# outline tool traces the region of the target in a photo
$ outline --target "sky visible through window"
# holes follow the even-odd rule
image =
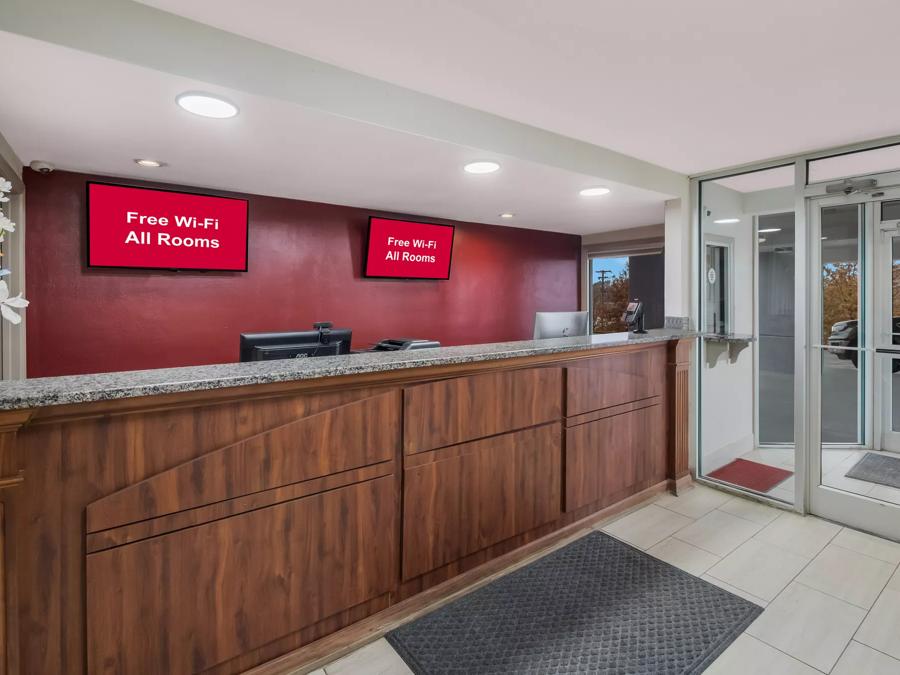
[[[607,274],[607,280],[618,276],[627,265],[629,257],[615,257],[613,258],[593,258],[591,261],[591,268],[592,284],[600,280],[600,270],[609,270],[609,274]]]

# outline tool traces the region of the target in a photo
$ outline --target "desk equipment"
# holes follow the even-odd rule
[[[562,337],[585,336],[589,334],[589,319],[587,311],[579,311],[575,312],[536,312],[534,326],[534,339],[557,338]]]
[[[644,334],[647,332],[644,327],[644,314],[643,303],[635,297],[627,306],[625,311],[622,316],[622,321],[634,334]]]
[[[411,350],[441,347],[440,342],[434,340],[422,339],[398,338],[380,340],[370,351],[388,351]]]
[[[352,334],[352,330],[348,328],[332,328],[332,322],[319,322],[314,324],[314,331],[259,333],[245,333],[240,335],[240,362],[338,355],[350,353]]]

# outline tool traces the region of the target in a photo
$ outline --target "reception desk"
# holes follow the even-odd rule
[[[693,334],[653,330],[646,336],[613,335],[322,358],[41,379],[6,385],[0,391],[0,506],[2,510],[2,661],[9,673],[238,673],[303,646],[584,519],[622,508],[655,491],[673,488],[688,475],[688,373]]]

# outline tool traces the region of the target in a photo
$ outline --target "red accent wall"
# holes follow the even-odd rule
[[[314,321],[331,320],[336,326],[353,328],[353,348],[360,348],[386,337],[431,337],[446,345],[493,342],[531,338],[535,310],[576,310],[579,303],[580,241],[579,236],[479,224],[457,222],[450,281],[407,281],[366,279],[361,276],[368,216],[399,214],[246,194],[250,201],[249,271],[245,273],[173,272],[86,269],[85,264],[85,182],[89,179],[166,188],[162,185],[58,171],[45,175],[26,170],[26,256],[28,377],[33,377],[230,362],[237,361],[240,332],[310,329]]]

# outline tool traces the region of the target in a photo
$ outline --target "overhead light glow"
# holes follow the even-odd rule
[[[590,197],[597,196],[602,196],[610,193],[610,189],[606,187],[596,186],[582,189],[579,193],[582,196]]]
[[[477,161],[469,163],[464,166],[465,171],[472,174],[487,174],[495,172],[500,169],[500,164],[493,161]]]
[[[499,214],[501,218],[508,219],[509,219],[513,218],[515,214],[508,212],[503,213]]]
[[[723,218],[721,219],[717,219],[713,221],[716,224],[732,224],[740,222],[740,218]]]
[[[238,108],[232,103],[222,98],[208,94],[196,92],[188,92],[177,96],[176,101],[180,107],[194,114],[205,117],[219,119],[231,118],[238,114]]]
[[[758,240],[759,243],[762,243],[766,241],[766,238],[764,237],[759,237]]]
[[[156,168],[163,166],[163,163],[155,160],[149,159],[134,159],[135,163],[143,167]]]
[[[763,233],[771,233],[780,232],[782,228],[765,228],[767,229],[762,229],[758,230],[758,233],[762,234]]]

